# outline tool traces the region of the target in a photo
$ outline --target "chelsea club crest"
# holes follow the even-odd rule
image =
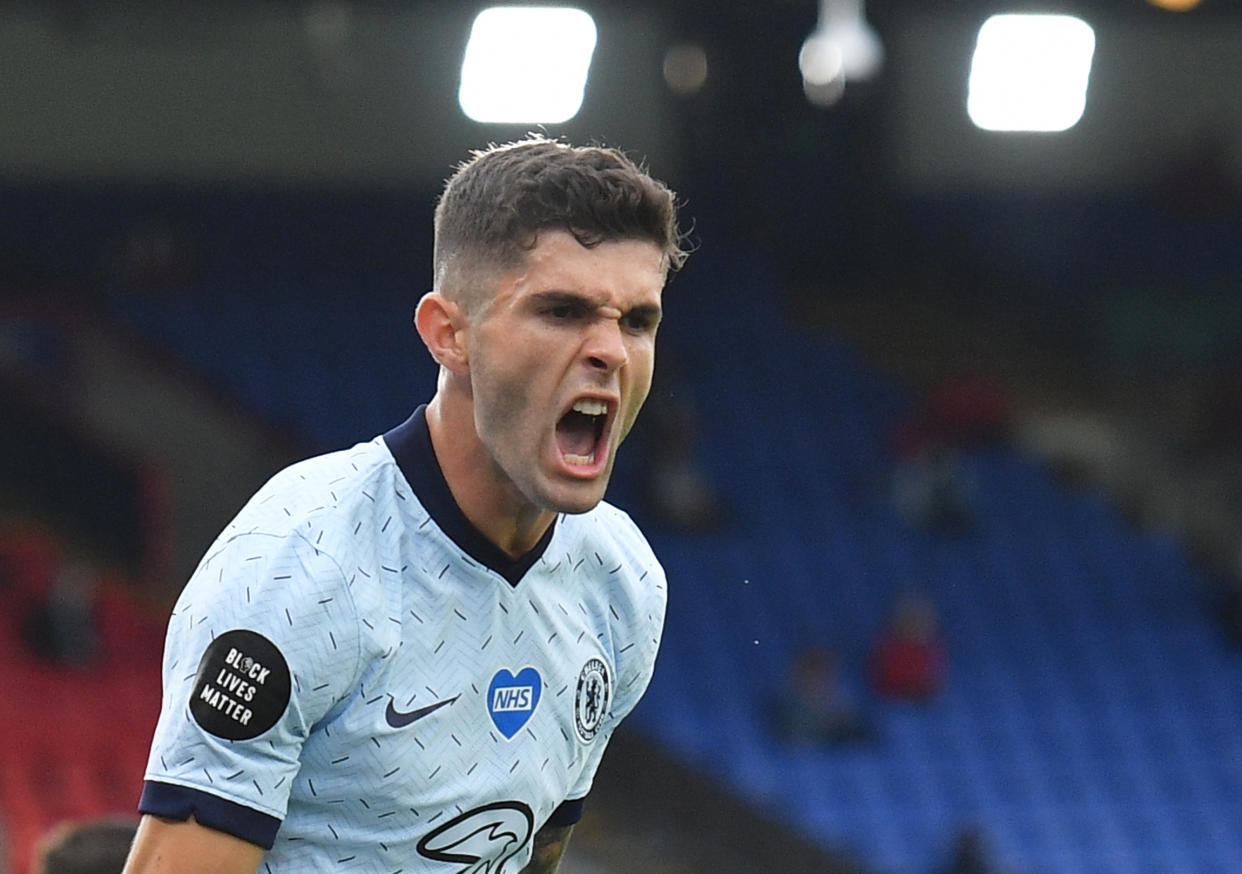
[[[593,658],[584,665],[578,677],[575,699],[575,725],[578,736],[584,742],[590,742],[596,735],[608,711],[611,697],[611,681],[607,665],[601,659]]]

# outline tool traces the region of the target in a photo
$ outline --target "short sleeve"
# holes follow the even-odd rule
[[[145,776],[147,781],[207,794],[281,820],[286,812],[290,787],[299,767],[299,754],[313,726],[336,707],[356,683],[361,661],[358,617],[344,577],[333,560],[297,535],[246,534],[233,537],[204,559],[185,588],[171,616],[165,645],[162,707]]]

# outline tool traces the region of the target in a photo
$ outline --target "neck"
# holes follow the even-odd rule
[[[557,513],[534,505],[500,472],[479,441],[474,428],[473,413],[468,403],[447,399],[439,392],[426,407],[426,417],[433,449],[450,492],[461,511],[475,528],[506,554],[514,558],[524,555],[536,546],[554,520]]]

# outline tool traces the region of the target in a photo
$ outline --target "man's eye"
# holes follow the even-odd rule
[[[626,328],[632,331],[639,332],[644,332],[650,330],[655,323],[654,317],[644,313],[629,314],[622,319],[623,323]]]
[[[554,320],[561,321],[571,320],[577,317],[579,313],[579,308],[571,304],[561,304],[548,307],[544,311],[545,315]]]

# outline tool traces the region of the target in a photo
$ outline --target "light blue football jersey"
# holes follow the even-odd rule
[[[163,669],[163,704],[151,751],[140,810],[167,818],[189,817],[268,848],[260,872],[330,871],[515,874],[528,862],[533,833],[543,825],[574,822],[614,728],[635,706],[651,678],[667,603],[664,573],[630,517],[606,503],[585,514],[560,516],[536,549],[515,563],[482,537],[458,510],[437,466],[421,408],[406,423],[374,441],[295,464],[278,474],[256,494],[210,548],[179,598],[170,620]]]

